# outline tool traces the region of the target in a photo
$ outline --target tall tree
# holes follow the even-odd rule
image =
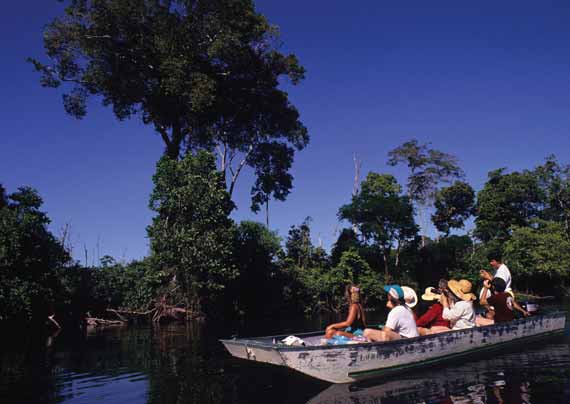
[[[194,155],[188,154],[181,160],[174,160],[164,157],[157,163],[157,171],[153,178],[154,186],[150,201],[150,208],[157,213],[147,230],[152,254],[163,271],[174,274],[177,284],[181,286],[183,298],[188,309],[197,312],[204,311],[208,312],[209,306],[237,274],[231,260],[233,233],[233,223],[228,215],[234,207],[224,186],[222,175],[216,169],[213,154],[202,151]]]
[[[495,239],[502,242],[509,238],[511,231],[511,226],[528,227],[533,219],[537,218],[543,204],[544,197],[538,184],[536,175],[532,172],[528,171],[505,173],[505,168],[490,171],[487,181],[482,190],[478,192],[475,208],[476,214],[474,236],[485,242]]]
[[[16,192],[6,195],[3,189],[0,185],[0,320],[7,320],[16,319],[24,321],[37,318],[44,322],[50,304],[54,303],[55,294],[59,287],[56,270],[68,262],[70,258],[63,246],[46,227],[51,222],[46,213],[40,210],[43,203],[42,199],[34,189],[27,187],[21,187]]]
[[[353,228],[345,228],[341,230],[341,231],[337,239],[331,250],[331,264],[334,266],[338,265],[343,254],[343,253],[352,249],[353,250],[358,251],[359,247],[361,247],[360,241],[357,234]],[[357,195],[358,193],[354,194]]]
[[[414,221],[412,204],[409,197],[401,194],[401,187],[393,176],[385,174],[381,174],[370,172],[362,183],[360,192],[352,198],[351,203],[341,207],[339,211],[339,217],[355,224],[368,243],[376,243],[382,252],[386,281],[390,280],[390,264],[392,251],[396,248],[396,262],[398,262],[399,254],[402,244],[416,236],[418,229]]]
[[[253,0],[69,0],[64,15],[47,25],[44,34],[44,44],[49,63],[29,59],[41,74],[41,84],[46,87],[64,87],[67,91],[63,96],[64,107],[69,114],[81,119],[87,113],[86,103],[88,96],[100,96],[104,105],[111,107],[119,120],[139,116],[145,124],[152,125],[164,142],[166,155],[175,160],[186,149],[217,149],[219,156],[219,170],[225,174],[230,195],[244,166],[251,166],[258,178],[252,189],[254,208],[262,198],[284,199],[291,188],[291,176],[288,171],[292,163],[295,151],[303,149],[308,141],[307,131],[299,119],[299,113],[289,101],[287,93],[279,89],[279,81],[287,76],[295,85],[304,78],[304,70],[294,55],[279,52],[278,32],[254,7]]]
[[[447,236],[452,228],[463,228],[465,221],[472,215],[475,201],[475,192],[469,184],[457,180],[453,185],[438,190],[435,195],[435,204],[436,211],[432,216],[432,220],[437,229],[442,232]]]
[[[407,185],[409,198],[416,204],[420,218],[420,223],[423,227],[423,209],[430,206],[440,183],[449,183],[455,179],[460,179],[464,177],[464,172],[459,166],[456,157],[438,150],[430,148],[430,143],[420,144],[417,139],[413,139],[388,152],[388,164],[394,166],[401,164],[406,164],[410,171]],[[422,238],[423,245],[424,243],[425,234]]]
[[[535,171],[538,180],[539,186],[544,195],[544,209],[540,216],[545,219],[563,223],[566,235],[570,238],[570,165],[566,165],[560,164],[555,156],[551,155],[546,158],[546,162],[541,166],[537,167]]]
[[[307,216],[300,226],[291,226],[285,245],[287,257],[291,259],[295,265],[301,268],[305,268],[310,265],[314,247],[311,240],[310,225],[312,218]]]

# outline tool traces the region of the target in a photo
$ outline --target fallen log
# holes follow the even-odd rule
[[[88,317],[85,319],[87,326],[99,327],[106,326],[124,326],[128,324],[127,322],[119,320],[109,320],[98,318],[90,317]]]

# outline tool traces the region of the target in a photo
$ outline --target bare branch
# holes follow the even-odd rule
[[[237,179],[240,173],[247,161],[247,159],[251,153],[253,149],[253,145],[250,145],[248,151],[240,162],[235,172],[232,176],[229,192],[230,196],[232,195]]]

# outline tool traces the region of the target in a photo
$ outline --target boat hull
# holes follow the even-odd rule
[[[512,322],[449,332],[427,336],[381,343],[366,343],[328,346],[289,347],[272,343],[270,337],[251,339],[221,340],[234,357],[285,366],[313,377],[333,383],[348,383],[368,378],[376,377],[401,371],[414,367],[430,365],[464,356],[501,348],[507,345],[528,342],[535,339],[563,333],[565,326],[566,313],[553,313],[517,320]]]

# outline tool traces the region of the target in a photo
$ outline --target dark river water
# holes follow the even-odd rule
[[[239,324],[219,326],[198,323],[157,327],[133,326],[83,334],[64,332],[52,338],[30,335],[3,343],[0,349],[0,404],[21,403],[235,403],[267,404],[290,403],[355,403],[570,403],[570,337],[567,329],[565,336],[548,339],[536,344],[417,371],[390,378],[349,385],[331,385],[279,367],[247,362],[231,358],[216,339],[238,333],[242,335],[267,335],[318,329],[326,323],[325,319],[301,319],[278,322],[274,320],[247,325]]]

